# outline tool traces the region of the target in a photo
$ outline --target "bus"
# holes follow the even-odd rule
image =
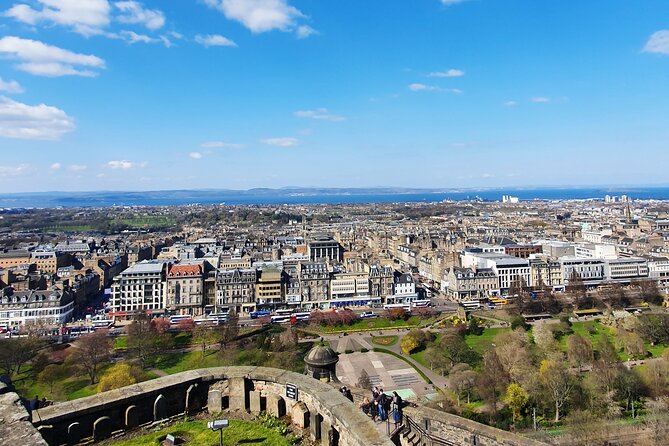
[[[416,300],[411,303],[411,306],[420,308],[421,307],[429,307],[433,304],[431,304],[431,300],[427,299],[423,299],[421,300]]]
[[[291,320],[292,315],[273,315],[275,316],[271,316],[271,323],[279,323],[277,324],[289,323]]]
[[[407,304],[400,303],[396,304],[384,304],[383,308],[386,310],[390,310],[398,308],[404,309],[405,311],[410,312],[411,310],[411,304]]]
[[[294,310],[290,309],[278,309],[280,310],[276,310],[274,314],[277,316],[289,316],[293,314]]]
[[[470,300],[468,301],[461,301],[460,303],[465,309],[470,310],[477,310],[481,308],[481,303],[477,300]]]
[[[94,329],[105,328],[109,328],[113,326],[114,324],[114,320],[110,319],[97,319],[92,321],[92,325]]]
[[[185,320],[192,320],[192,316],[190,315],[172,315],[174,316],[170,316],[169,320],[171,325],[177,325],[181,322]]]
[[[297,312],[292,315],[295,319],[297,321],[306,321],[310,319],[311,312]]]
[[[490,302],[496,305],[505,305],[509,304],[509,299],[503,298],[493,297],[489,299]]]

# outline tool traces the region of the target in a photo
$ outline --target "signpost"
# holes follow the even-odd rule
[[[298,399],[298,389],[296,385],[288,383],[286,383],[286,397],[293,400],[297,401]]]

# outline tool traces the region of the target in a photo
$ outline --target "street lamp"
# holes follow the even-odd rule
[[[208,428],[212,430],[213,431],[219,431],[220,435],[219,446],[223,446],[222,439],[222,434],[223,428],[225,428],[229,426],[229,421],[226,419],[222,420],[217,420],[208,422]]]

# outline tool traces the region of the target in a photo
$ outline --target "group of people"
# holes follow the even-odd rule
[[[390,417],[397,426],[402,421],[402,398],[398,395],[396,391],[392,391],[392,396],[385,394],[382,388],[374,387],[371,398],[365,397],[360,405],[360,407],[364,413],[371,417],[375,421],[385,421]]]

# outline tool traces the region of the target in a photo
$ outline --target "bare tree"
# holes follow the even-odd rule
[[[554,404],[555,410],[555,422],[559,422],[561,409],[570,397],[574,384],[573,378],[561,363],[553,359],[543,360],[540,367],[540,379],[549,397]]]
[[[509,378],[497,354],[494,349],[487,350],[483,357],[483,368],[478,381],[478,391],[482,398],[491,406],[491,421],[495,421],[497,413],[497,405],[500,395],[506,388],[509,382]]]
[[[369,376],[367,372],[363,369],[360,374],[357,384],[358,387],[367,390],[371,390],[372,388],[372,384]]]
[[[569,361],[578,368],[579,374],[582,370],[582,366],[585,364],[591,363],[593,359],[593,350],[591,342],[586,338],[578,334],[572,334],[567,339],[567,353]]]
[[[91,384],[95,384],[97,380],[97,374],[99,366],[109,360],[112,349],[111,341],[104,332],[97,332],[82,337],[72,346],[76,349],[69,358],[70,363],[83,370],[88,375]]]

